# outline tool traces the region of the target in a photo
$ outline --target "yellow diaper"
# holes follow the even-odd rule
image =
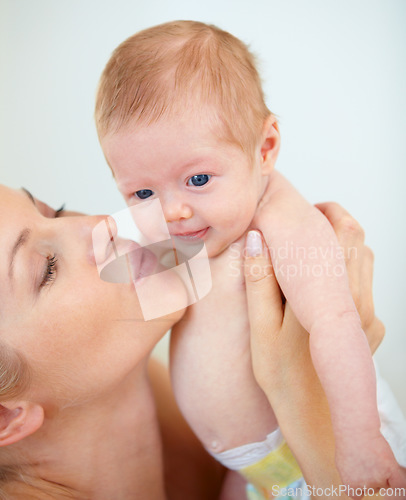
[[[295,459],[286,442],[284,440],[278,447],[256,463],[243,468],[238,472],[255,488],[247,487],[247,493],[249,500],[259,500],[275,498],[291,498],[287,496],[279,494],[282,489],[287,489],[302,479],[302,473]]]

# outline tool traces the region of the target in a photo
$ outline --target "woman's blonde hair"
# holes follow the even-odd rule
[[[28,364],[24,357],[18,352],[0,342],[0,406],[3,401],[17,398],[24,394],[29,387],[30,379],[30,372]],[[11,454],[7,448],[0,448],[0,498],[4,499],[8,497],[3,490],[4,485],[23,476],[23,468],[16,464],[18,458]]]
[[[204,107],[209,112],[212,121],[221,137],[240,146],[248,155],[252,153],[260,137],[264,121],[270,113],[265,103],[260,77],[256,68],[254,57],[243,42],[232,35],[214,26],[192,21],[173,21],[144,30],[130,37],[115,49],[101,76],[96,99],[95,118],[99,137],[116,132],[128,124],[146,125],[157,122],[161,118],[182,113],[188,110],[195,111],[197,117],[201,116]]]

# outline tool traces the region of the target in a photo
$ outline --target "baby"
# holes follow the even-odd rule
[[[387,443],[380,433],[373,362],[348,285],[344,261],[331,226],[321,213],[306,201],[274,167],[279,151],[280,137],[276,119],[266,107],[260,80],[251,54],[241,41],[220,29],[197,22],[179,21],[150,28],[130,37],[115,50],[101,77],[96,106],[96,121],[101,145],[121,192],[129,205],[158,197],[161,202],[170,233],[184,242],[204,241],[212,263],[213,287],[209,295],[188,309],[185,319],[171,333],[171,367],[174,389],[180,408],[207,449],[228,467],[241,471],[267,495],[276,481],[286,485],[300,479],[300,473],[288,449],[281,477],[277,477],[273,452],[282,446],[274,414],[252,373],[249,349],[249,328],[241,275],[236,270],[238,241],[250,227],[260,229],[270,250],[277,279],[284,294],[304,328],[309,332],[312,359],[328,399],[336,442],[336,463],[344,484],[354,487],[383,487],[397,483],[398,466]]]

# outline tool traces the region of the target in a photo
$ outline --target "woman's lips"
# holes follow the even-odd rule
[[[141,246],[136,242],[130,240],[118,239],[109,242],[108,249],[106,249],[107,258],[102,265],[98,266],[100,277],[105,281],[113,283],[131,283],[135,285],[140,283],[142,279],[149,275],[154,274],[157,268],[158,259],[151,251],[146,248]]]
[[[209,227],[207,227],[203,229],[198,231],[192,232],[179,233],[175,234],[171,234],[172,237],[178,238],[184,241],[191,241],[195,242],[197,240],[203,240],[207,233],[209,229]]]
[[[144,247],[140,247],[138,244],[134,243],[134,249],[127,253],[127,258],[130,272],[130,276],[134,285],[138,285],[142,280],[144,278],[154,273],[155,269],[156,271],[158,261],[156,256],[149,250]]]

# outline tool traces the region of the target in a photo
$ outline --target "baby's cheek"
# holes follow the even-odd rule
[[[230,210],[226,215],[224,219],[225,225],[228,229],[231,236],[232,234],[233,241],[241,236],[248,228],[255,214],[256,205],[251,203],[242,203],[238,205],[234,204],[233,210]]]

